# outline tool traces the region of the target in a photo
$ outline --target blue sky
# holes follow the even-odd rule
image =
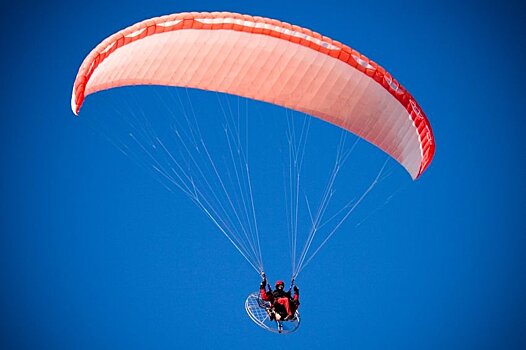
[[[1,4],[3,53],[0,66],[2,81],[1,153],[0,276],[0,346],[7,349],[157,349],[190,348],[245,349],[249,347],[383,349],[517,349],[526,348],[525,261],[526,234],[524,189],[523,98],[525,32],[521,24],[522,5],[507,1],[453,2],[292,2],[271,0],[260,2],[200,1],[113,1]],[[401,190],[385,205],[366,204],[364,212],[372,215],[359,226],[352,221],[336,235],[300,277],[303,324],[297,333],[284,337],[264,332],[249,320],[242,305],[247,294],[257,288],[258,276],[209,221],[184,196],[170,193],[71,113],[69,103],[74,76],[85,55],[105,37],[142,19],[176,12],[222,10],[269,17],[307,27],[352,46],[386,68],[414,95],[429,116],[438,146],[434,162],[417,183],[402,177],[396,186]],[[265,260],[273,281],[290,270],[280,267],[281,251],[270,248]],[[264,211],[261,225],[271,227],[276,219],[272,211]]]

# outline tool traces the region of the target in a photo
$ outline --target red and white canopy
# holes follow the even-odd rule
[[[181,13],[149,19],[117,32],[103,41],[86,57],[79,70],[74,85],[71,104],[74,113],[78,114],[86,96],[101,90],[130,85],[160,85],[189,87],[228,93],[268,102],[306,113],[341,127],[363,138],[380,148],[401,163],[414,179],[421,175],[433,158],[435,145],[430,124],[424,113],[410,93],[379,65],[347,46],[307,29],[275,20],[232,13],[218,12],[214,13]]]

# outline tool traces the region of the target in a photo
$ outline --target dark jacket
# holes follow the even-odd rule
[[[294,300],[299,302],[299,292],[295,293],[294,297],[291,296],[291,292],[289,291],[281,290],[277,289],[273,291],[269,289],[268,292],[265,288],[265,284],[262,283],[260,286],[260,294],[262,299],[266,301],[270,301],[273,304],[276,299],[283,298],[287,298],[290,300]]]
[[[291,299],[291,292],[289,291],[285,291],[284,289],[280,290],[281,289],[276,289],[271,293],[273,298],[276,299],[285,297]]]

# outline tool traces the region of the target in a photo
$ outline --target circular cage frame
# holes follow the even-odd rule
[[[301,321],[299,312],[296,310],[294,320],[284,321],[270,320],[267,310],[271,308],[271,303],[263,300],[260,296],[259,292],[254,292],[249,294],[245,302],[245,309],[250,318],[259,326],[273,333],[286,334],[295,332],[299,327]]]

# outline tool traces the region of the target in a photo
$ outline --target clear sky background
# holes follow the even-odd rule
[[[506,1],[443,2],[283,1],[129,1],[2,3],[0,7],[2,39],[0,145],[1,176],[0,247],[0,349],[10,349],[242,349],[261,347],[296,349],[526,349],[525,256],[526,243],[525,206],[524,86],[525,36],[522,4]],[[107,36],[140,20],[177,12],[218,10],[270,17],[312,29],[351,46],[385,67],[414,95],[428,115],[436,137],[437,151],[433,163],[417,183],[403,178],[401,189],[387,205],[369,205],[371,216],[359,226],[351,222],[335,236],[297,281],[302,290],[302,327],[293,335],[281,336],[265,332],[250,321],[242,307],[247,294],[257,288],[259,277],[203,215],[181,195],[173,195],[70,113],[70,95],[79,65],[92,48]],[[267,254],[272,281],[290,272],[272,260],[280,254]],[[265,213],[261,225],[272,225],[272,214]]]

